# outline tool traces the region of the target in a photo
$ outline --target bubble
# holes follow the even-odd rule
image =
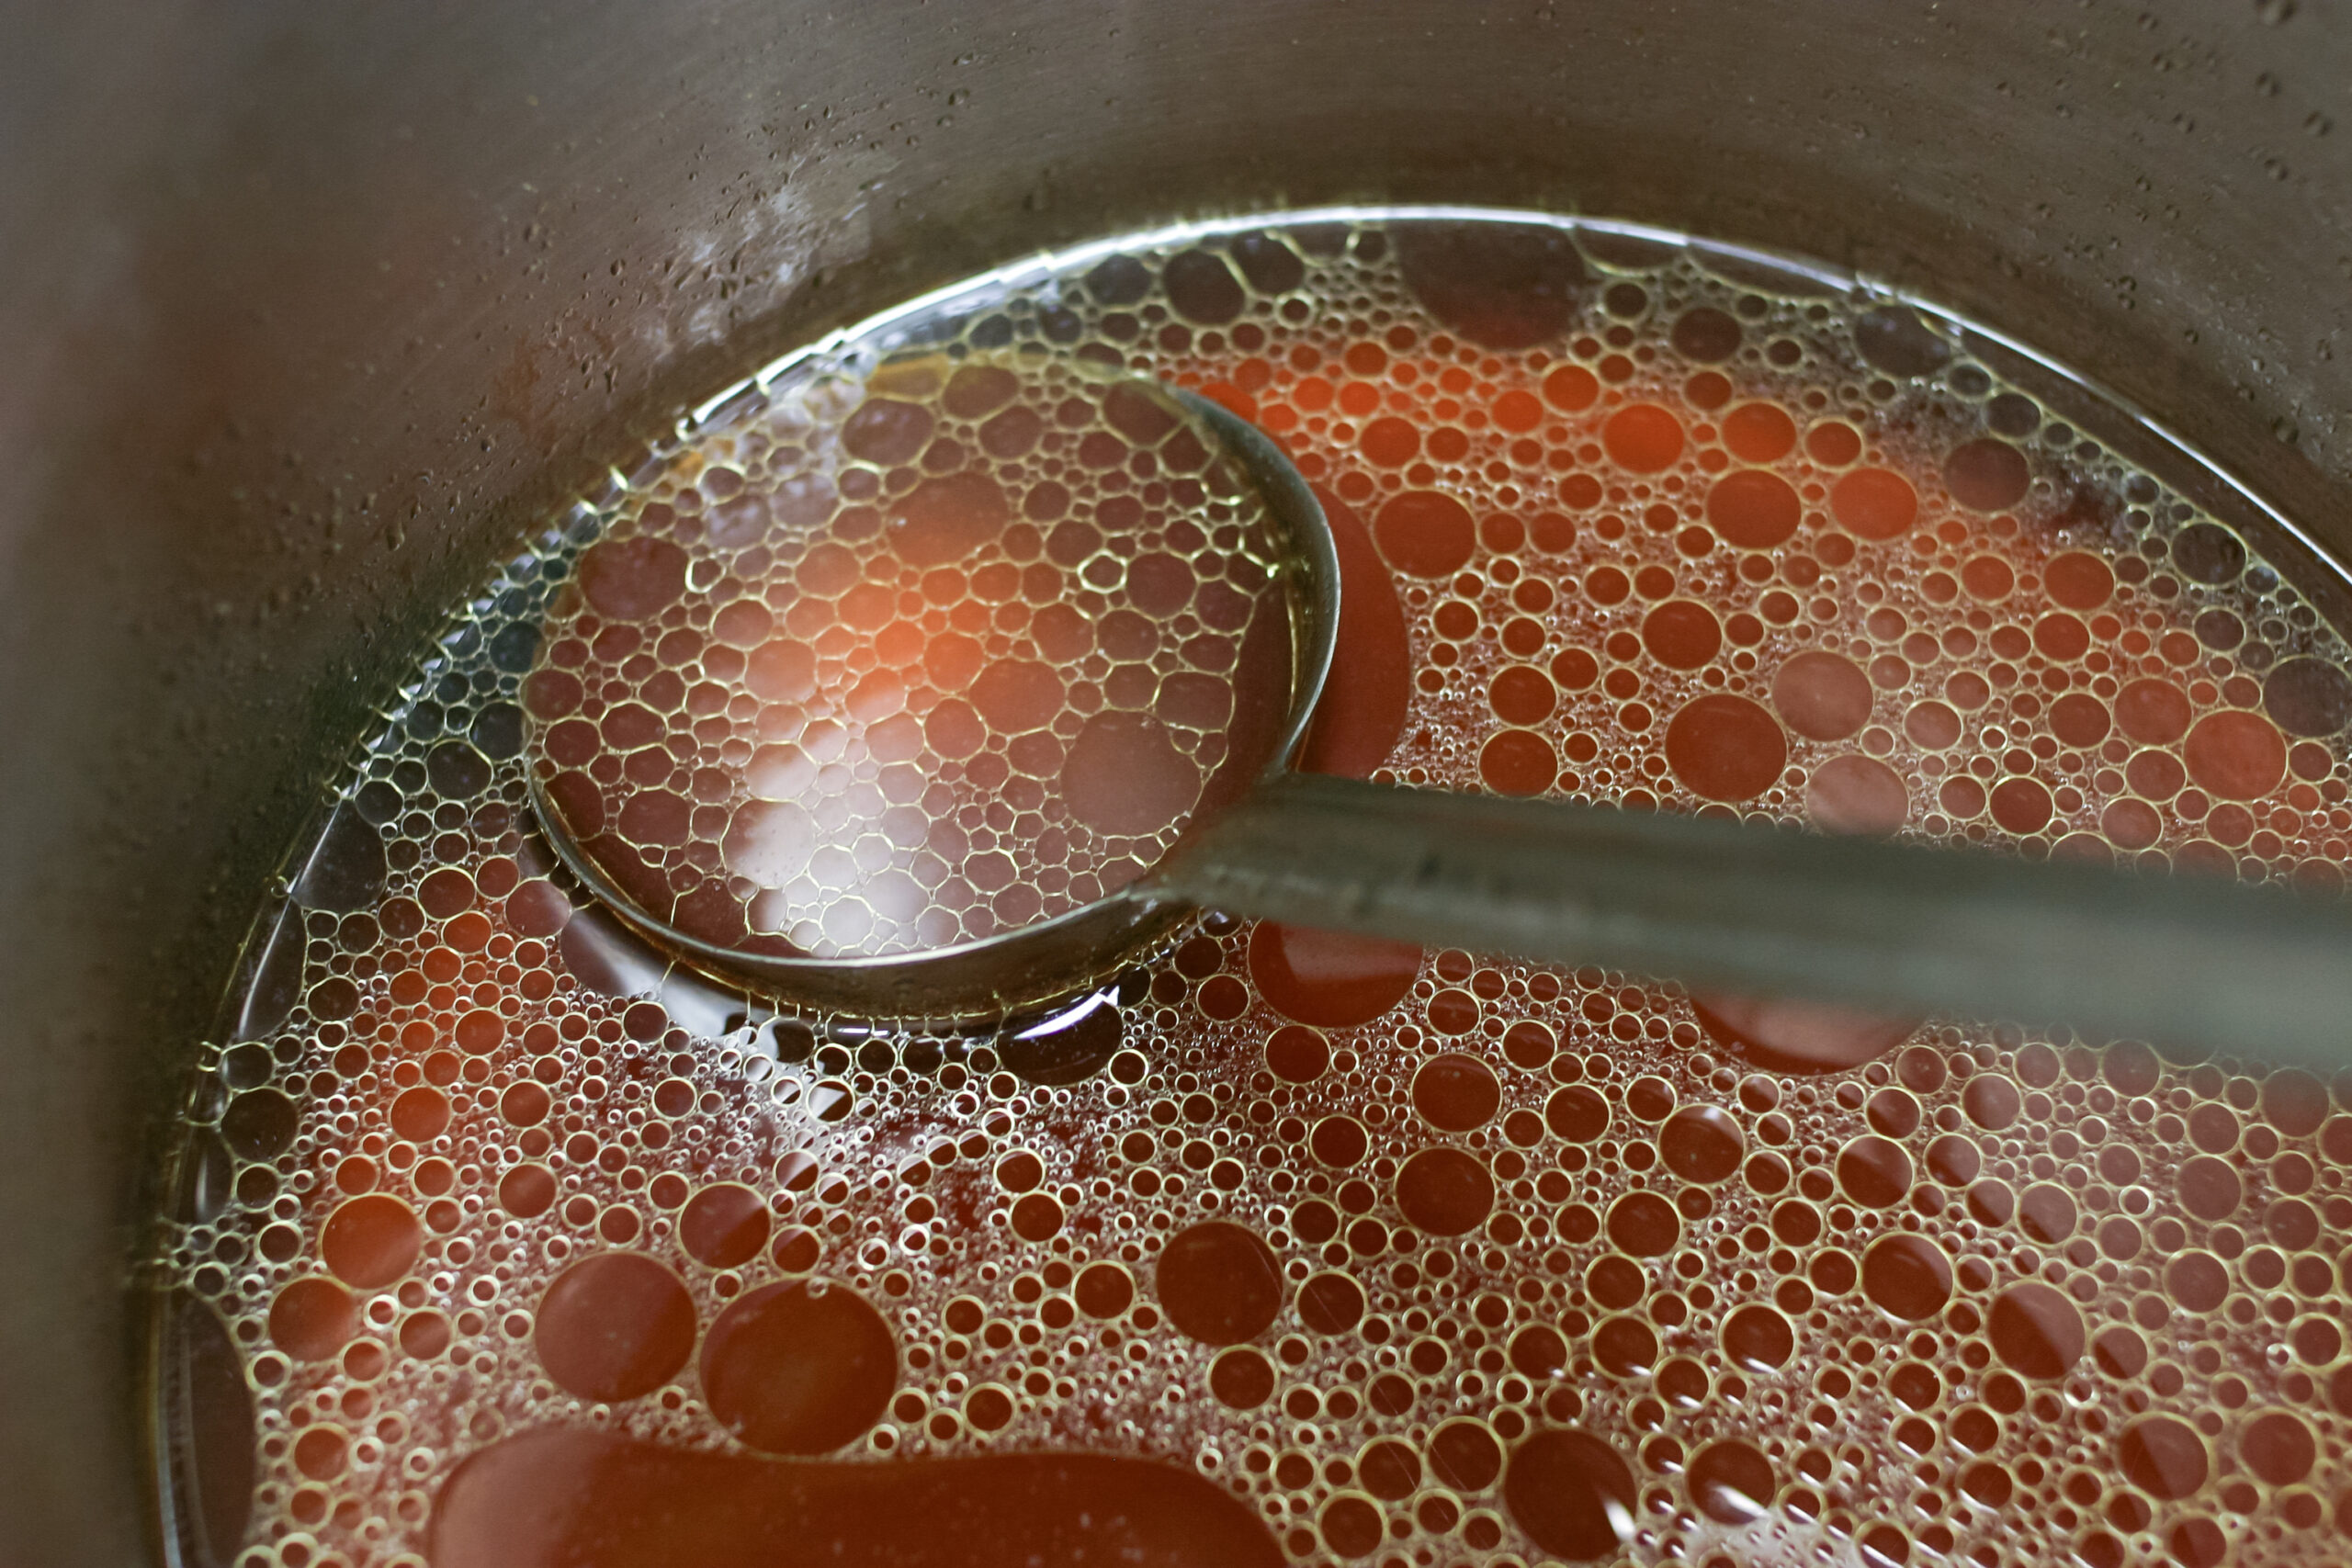
[[[1989,1315],[1988,1336],[2005,1365],[2028,1377],[2047,1381],[2064,1377],[2080,1359],[2086,1348],[2086,1331],[2078,1311],[2064,1294],[2047,1284],[2030,1280],[2010,1286],[1994,1300]]]
[[[1686,437],[1680,421],[1666,408],[1653,403],[1634,403],[1616,411],[1602,426],[1602,443],[1612,461],[1635,474],[1657,473],[1673,465],[1682,453]]]
[[[2181,1253],[2171,1259],[2165,1269],[2164,1286],[2178,1306],[2192,1313],[2210,1312],[2221,1305],[2229,1290],[2229,1272],[2226,1265],[2211,1253],[2200,1249]]]
[[[1820,651],[1797,654],[1783,663],[1773,678],[1771,700],[1791,729],[1808,739],[1826,741],[1844,739],[1857,733],[1868,720],[1873,698],[1869,681],[1860,667],[1841,656]]]
[[[1724,445],[1737,458],[1749,463],[1770,463],[1789,455],[1796,444],[1796,428],[1793,420],[1780,405],[1768,401],[1750,401],[1731,410],[1723,416],[1720,424]]]
[[[1328,1336],[1347,1333],[1362,1319],[1365,1309],[1364,1291],[1348,1275],[1329,1270],[1310,1277],[1299,1288],[1297,1306],[1301,1320],[1313,1331]]]
[[[1340,1115],[1326,1117],[1317,1122],[1310,1134],[1309,1145],[1319,1163],[1344,1168],[1359,1163],[1368,1151],[1368,1141],[1362,1123],[1351,1117]]]
[[[1464,1494],[1479,1494],[1492,1486],[1503,1469],[1503,1452],[1492,1431],[1484,1423],[1470,1419],[1456,1419],[1442,1423],[1431,1433],[1428,1446],[1430,1468],[1436,1481]]]
[[[1250,977],[1270,1005],[1296,1022],[1325,1028],[1344,1028],[1370,1021],[1388,1012],[1405,995],[1419,973],[1421,951],[1406,943],[1261,921],[1253,931],[1249,950]]]
[[[1320,1032],[1295,1025],[1288,1025],[1276,1030],[1269,1039],[1266,1049],[1267,1066],[1279,1077],[1293,1084],[1309,1082],[1321,1076],[1330,1063],[1329,1045]]]
[[[2050,822],[2055,809],[2049,790],[2037,780],[2024,777],[2006,779],[1990,793],[1989,805],[1994,820],[2007,831],[2022,836],[2039,831]]]
[[[501,1178],[498,1187],[498,1202],[507,1213],[520,1219],[536,1218],[551,1208],[560,1190],[555,1177],[545,1166],[535,1164],[517,1165]]]
[[[1942,473],[1948,491],[1962,506],[1982,513],[1999,512],[2022,501],[2030,483],[2030,472],[2022,453],[2005,441],[1989,437],[1961,444],[1946,458]]]
[[[1859,1066],[1886,1054],[1917,1032],[1917,1020],[1892,1019],[1831,1005],[1785,998],[1744,998],[1713,995],[1693,998],[1693,1010],[1702,1028],[1713,1037],[1756,1065],[1778,1071],[1821,1072]]]
[[[1631,1469],[1604,1440],[1577,1427],[1542,1430],[1521,1440],[1512,1450],[1503,1489],[1505,1505],[1513,1521],[1544,1551],[1572,1562],[1592,1562],[1613,1556],[1633,1538],[1636,1491]]]
[[[2257,799],[2277,786],[2286,773],[2287,745],[2276,728],[2258,715],[2244,711],[2227,711],[2205,716],[2188,731],[2183,751],[2189,776],[2199,786],[2223,799],[2248,800]]]
[[[1574,1143],[1590,1143],[1599,1138],[1610,1124],[1610,1112],[1607,1101],[1588,1087],[1571,1085],[1554,1091],[1545,1103],[1545,1123],[1555,1134]]]
[[[1558,759],[1549,739],[1534,731],[1509,728],[1490,737],[1480,750],[1479,777],[1491,789],[1499,794],[1522,796],[1539,794],[1551,786],[1558,768]]]
[[[1680,1240],[1681,1222],[1672,1203],[1655,1193],[1638,1190],[1619,1198],[1610,1208],[1606,1227],[1611,1239],[1619,1248],[1636,1257],[1657,1257],[1670,1251]]]
[[[249,1089],[232,1099],[221,1115],[220,1126],[222,1140],[236,1156],[252,1162],[272,1159],[290,1145],[299,1127],[300,1111],[292,1100],[276,1089]]]
[[[588,551],[580,564],[580,584],[588,603],[600,614],[622,622],[650,619],[677,600],[684,590],[687,558],[684,550],[664,539],[642,538],[604,541]]]
[[[2302,1481],[2313,1469],[2317,1457],[2317,1446],[2310,1427],[2295,1414],[2281,1410],[2264,1413],[2247,1423],[2238,1436],[2238,1449],[2241,1461],[2261,1482],[2273,1486],[2288,1486]]]
[[[423,1229],[413,1210],[401,1201],[382,1193],[345,1201],[330,1215],[321,1234],[321,1255],[331,1270],[348,1284],[368,1289],[391,1284],[408,1271],[422,1247]]]
[[[1555,1328],[1540,1324],[1522,1328],[1514,1336],[1510,1343],[1509,1358],[1513,1368],[1523,1375],[1539,1381],[1558,1377],[1566,1369],[1568,1358],[1567,1343]]]
[[[1532,347],[1559,334],[1588,291],[1589,277],[1582,260],[1565,235],[1532,225],[1441,223],[1410,225],[1396,231],[1397,261],[1405,286],[1439,322],[1484,347],[1510,351]]]
[[[1172,256],[1162,270],[1162,281],[1172,307],[1186,320],[1204,324],[1224,324],[1238,317],[1248,299],[1241,285],[1222,259],[1209,252],[1194,249]]]
[[[296,1361],[322,1361],[334,1358],[359,1330],[358,1304],[348,1290],[332,1280],[312,1276],[296,1280],[280,1290],[272,1302],[267,1321],[270,1340]]]
[[[1657,1147],[1666,1167],[1687,1181],[1711,1185],[1728,1179],[1738,1169],[1745,1154],[1745,1138],[1736,1121],[1724,1111],[1710,1105],[1685,1106],[1669,1115],[1659,1130]]]
[[[1712,611],[1694,602],[1676,599],[1656,607],[1644,620],[1641,636],[1651,655],[1670,669],[1686,671],[1701,669],[1713,660],[1723,645],[1720,624]]]
[[[1984,1074],[1971,1078],[1963,1090],[1962,1106],[1969,1119],[1978,1126],[1990,1131],[2000,1131],[2015,1122],[2022,1108],[2022,1100],[2014,1083],[2006,1077],[1996,1074]]]
[[[1885,1208],[1901,1201],[1908,1193],[1914,1174],[1910,1156],[1899,1143],[1873,1134],[1853,1139],[1840,1151],[1836,1163],[1838,1183],[1849,1197],[1869,1208]]]
[[[2158,1500],[2176,1500],[2193,1496],[2203,1487],[2211,1467],[2205,1443],[2189,1425],[2166,1415],[2143,1416],[2124,1428],[2116,1441],[2115,1457],[2119,1468],[2130,1483]]]
[[[1717,363],[1731,357],[1740,346],[1743,335],[1738,321],[1724,310],[1702,305],[1685,310],[1677,318],[1669,337],[1676,351],[1695,363]]]
[[[1114,991],[1097,991],[1074,1004],[1046,1011],[1045,1016],[1013,1021],[1000,1038],[999,1055],[1006,1069],[1027,1083],[1056,1086],[1082,1082],[1102,1071],[1120,1051],[1125,1030]]]
[[[1202,779],[1198,767],[1177,749],[1168,727],[1148,715],[1102,712],[1084,720],[1064,762],[1059,779],[1072,816],[1103,834],[1150,836],[1165,831],[1192,811],[1200,797]]]
[[[712,1269],[738,1268],[761,1253],[769,1238],[770,1222],[764,1199],[751,1188],[740,1184],[724,1183],[704,1188],[690,1200],[678,1218],[679,1241],[690,1256]]]
[[[1436,1236],[1461,1235],[1481,1224],[1492,1209],[1495,1193],[1492,1177],[1486,1166],[1469,1155],[1451,1148],[1424,1149],[1406,1160],[1396,1179],[1396,1201],[1406,1218],[1417,1227]]]
[[[2233,534],[2218,524],[2200,522],[2183,529],[2174,539],[2170,552],[2175,565],[2192,581],[2214,585],[2234,580],[2243,570],[2248,555],[2244,545]]]
[[[1222,1351],[1212,1364],[1209,1380],[1212,1393],[1219,1402],[1235,1410],[1258,1409],[1272,1394],[1276,1382],[1273,1368],[1261,1353],[1247,1347],[1237,1347]]]
[[[1114,1263],[1103,1262],[1090,1265],[1078,1275],[1072,1296],[1079,1309],[1089,1316],[1100,1319],[1114,1318],[1125,1314],[1135,1296],[1133,1279],[1125,1268]]]
[[[1864,1291],[1872,1303],[1894,1317],[1907,1321],[1920,1321],[1939,1312],[1951,1296],[1953,1277],[1951,1260],[1934,1242],[1915,1235],[1895,1234],[1880,1236],[1864,1253],[1860,1274]]]
[[[1686,1479],[1693,1501],[1707,1517],[1727,1526],[1754,1523],[1770,1511],[1779,1489],[1771,1462],[1753,1445],[1736,1438],[1711,1443],[1692,1457]]]
[[[746,1446],[765,1453],[816,1456],[846,1444],[880,1418],[897,1382],[898,1349],[888,1326],[863,1296],[840,1285],[796,1282],[770,1285],[748,1293],[728,1307],[712,1325],[701,1356],[701,1382],[713,1416]]]
[[[1802,504],[1794,488],[1778,475],[1760,470],[1740,468],[1726,475],[1711,486],[1706,503],[1708,521],[1718,536],[1733,547],[1744,549],[1769,549],[1784,543],[1794,535],[1802,519]]]
[[[1558,703],[1555,683],[1541,671],[1529,667],[1514,666],[1498,673],[1489,688],[1489,701],[1498,716],[1513,725],[1533,725],[1550,716]]]
[[[667,1267],[639,1252],[598,1253],[568,1268],[549,1286],[537,1307],[533,1341],[542,1368],[556,1384],[582,1397],[608,1403],[636,1399],[673,1379],[685,1365],[693,1350],[696,1324],[694,1304],[683,1282]]]
[[[1448,1132],[1467,1132],[1491,1122],[1501,1102],[1501,1088],[1492,1069],[1476,1058],[1454,1052],[1435,1056],[1421,1066],[1412,1080],[1411,1096],[1414,1106],[1430,1123]]]
[[[2064,1188],[2049,1183],[2038,1183],[2025,1190],[2018,1205],[2018,1224],[2030,1239],[2046,1244],[2053,1244],[2071,1235],[2076,1227],[2077,1211],[2074,1201]]]
[[[1775,783],[1786,760],[1787,745],[1779,725],[1764,708],[1750,700],[1728,694],[1700,696],[1682,705],[1669,725],[1666,740],[1666,759],[1677,776],[1696,794],[1713,800],[1737,802],[1755,797]]]
[[[1831,488],[1829,499],[1831,514],[1844,530],[1864,540],[1882,543],[1906,533],[1917,520],[1918,506],[1917,492],[1908,479],[1890,469],[1863,467],[1842,475]]]
[[[1285,1295],[1274,1254],[1253,1232],[1228,1221],[1212,1221],[1193,1225],[1170,1238],[1161,1252],[1154,1274],[1159,1303],[1179,1331],[1202,1344],[1225,1347],[1255,1338],[1272,1324]]]
[[[1325,1545],[1344,1559],[1363,1558],[1377,1548],[1385,1535],[1381,1515],[1374,1502],[1360,1496],[1341,1493],[1325,1504],[1319,1520],[1319,1529]]]
[[[1605,1319],[1593,1330],[1592,1348],[1594,1358],[1607,1371],[1621,1377],[1646,1374],[1653,1369],[1658,1359],[1658,1344],[1655,1332],[1646,1323],[1636,1317],[1619,1315]]]
[[[1786,1317],[1770,1306],[1751,1303],[1734,1311],[1725,1320],[1721,1337],[1724,1353],[1736,1363],[1754,1371],[1768,1371],[1786,1364],[1795,1350],[1795,1335]]]
[[[1907,791],[1900,776],[1890,766],[1869,758],[1850,754],[1834,758],[1813,771],[1807,784],[1805,801],[1808,814],[1816,824],[1831,832],[1865,835],[1885,835],[1901,828],[1908,811]]]
[[[1372,530],[1383,555],[1398,570],[1412,576],[1431,579],[1448,577],[1465,566],[1477,543],[1471,512],[1458,499],[1434,491],[1413,491],[1390,498],[1376,513]]]
[[[2301,737],[2324,737],[2337,734],[2352,722],[2352,678],[2333,663],[2312,657],[2300,657],[2279,661],[2263,680],[2263,705],[2272,720],[2288,734]]]
[[[1893,377],[1912,378],[1932,376],[1950,361],[1951,347],[1907,307],[1889,304],[1873,309],[1855,319],[1853,333],[1856,346],[1869,364]]]

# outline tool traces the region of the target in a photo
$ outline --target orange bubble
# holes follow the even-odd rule
[[[1209,1346],[1233,1345],[1251,1340],[1272,1325],[1287,1295],[1274,1254],[1254,1232],[1227,1221],[1210,1221],[1189,1227],[1168,1240],[1156,1263],[1154,1283],[1160,1304],[1181,1334]]]
[[[1430,491],[1415,491],[1397,495],[1384,504],[1374,520],[1374,536],[1383,555],[1397,569],[1412,576],[1432,579],[1450,576],[1466,564],[1476,545],[1475,523],[1468,508],[1452,496]]]
[[[1854,661],[1834,653],[1815,651],[1797,654],[1786,661],[1773,678],[1772,702],[1791,728],[1810,739],[1841,740],[1858,732],[1868,719],[1873,699],[1869,679]]]
[[[1711,488],[1706,503],[1708,522],[1725,542],[1742,549],[1767,549],[1782,543],[1795,534],[1802,518],[1802,503],[1794,489],[1780,476],[1760,470],[1741,469],[1725,476]]]
[[[1840,525],[1858,536],[1871,541],[1890,540],[1906,532],[1917,519],[1918,505],[1916,489],[1904,475],[1881,468],[1865,468],[1842,476],[1832,488],[1830,495],[1831,513]]]
[[[1372,421],[1363,430],[1358,444],[1367,458],[1384,468],[1401,468],[1420,451],[1421,439],[1419,428],[1408,421],[1391,415]]]
[[[733,1269],[752,1259],[765,1247],[771,1226],[765,1201],[752,1189],[733,1182],[706,1187],[688,1202],[677,1220],[680,1243],[695,1259],[715,1269]]]
[[[1887,763],[1851,754],[1836,758],[1812,772],[1805,796],[1808,813],[1816,823],[1833,832],[1870,835],[1891,833],[1901,826],[1908,811],[1908,793],[1900,776]]]
[[[1862,445],[1860,434],[1849,425],[1838,421],[1828,421],[1816,425],[1806,434],[1806,453],[1815,461],[1830,467],[1842,467],[1854,461],[1861,454]]]
[[[1780,726],[1763,707],[1745,698],[1725,694],[1700,697],[1685,705],[1669,723],[1664,750],[1673,773],[1695,793],[1709,799],[1734,802],[1754,798],[1776,782],[1787,758],[1787,743]]]
[[[693,1348],[696,1323],[693,1301],[682,1280],[664,1265],[639,1252],[597,1254],[570,1267],[548,1286],[537,1309],[534,1339],[542,1366],[556,1384],[584,1398],[609,1403],[635,1399],[663,1384],[685,1366]]]
[[[1645,619],[1641,632],[1643,642],[1652,656],[1669,668],[1685,671],[1700,669],[1713,660],[1722,646],[1722,628],[1713,613],[1704,605],[1689,600],[1671,600],[1656,607]]]
[[[2169,682],[2153,677],[2130,682],[2118,694],[2111,705],[2117,725],[2129,738],[2148,745],[2165,745],[2179,739],[2188,732],[2193,711],[2185,693]]]
[[[334,1280],[315,1276],[299,1279],[281,1289],[272,1303],[267,1322],[270,1338],[286,1355],[303,1361],[324,1361],[337,1356],[359,1328],[358,1306],[351,1292]]]
[[[1558,698],[1553,682],[1537,670],[1525,666],[1512,666],[1499,672],[1489,686],[1489,703],[1498,716],[1510,725],[1533,726],[1553,714]]]
[[[1731,410],[1722,420],[1722,436],[1724,446],[1736,457],[1750,463],[1770,463],[1786,456],[1794,446],[1797,434],[1794,423],[1781,407],[1770,401],[1753,401]]]
[[[2043,568],[2043,581],[2053,601],[2067,608],[2083,612],[2105,604],[2113,593],[2114,575],[2108,563],[2098,557],[2083,552],[2066,552],[2052,558]]]
[[[2016,579],[2014,569],[2007,561],[1994,556],[1976,556],[1962,564],[1960,574],[1962,585],[1973,598],[1983,602],[1993,603],[2005,598],[2014,590]]]
[[[1249,949],[1250,976],[1268,1003],[1296,1022],[1326,1028],[1350,1027],[1379,1018],[1403,998],[1420,972],[1421,950],[1412,945],[1268,921],[1255,927]]]
[[[1599,397],[1600,386],[1597,378],[1582,366],[1570,364],[1558,367],[1547,375],[1543,384],[1544,399],[1556,409],[1571,412],[1579,412],[1591,406]]]
[[[1670,411],[1652,403],[1636,403],[1619,410],[1610,417],[1603,427],[1602,443],[1613,462],[1635,473],[1657,473],[1668,468],[1682,455],[1686,437],[1680,423]]]
[[[1502,795],[1533,795],[1550,787],[1557,772],[1558,761],[1551,741],[1543,735],[1525,729],[1505,729],[1492,736],[1482,748],[1479,760],[1480,777],[1489,788]]]
[[[368,1290],[393,1283],[407,1272],[422,1247],[423,1235],[420,1221],[406,1202],[386,1194],[373,1194],[344,1201],[328,1218],[322,1234],[321,1253],[329,1269],[346,1282]]]
[[[2286,741],[2275,726],[2259,715],[2241,710],[2231,710],[2207,716],[2189,729],[2182,750],[2190,779],[2212,795],[2231,800],[2255,800],[2278,786],[2284,775],[2287,758]]]
[[[1515,389],[1505,392],[1496,400],[1491,412],[1496,426],[1517,434],[1533,431],[1544,420],[1544,411],[1542,403],[1532,394],[1522,389]]]

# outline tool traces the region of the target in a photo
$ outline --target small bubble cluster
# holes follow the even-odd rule
[[[1566,795],[2338,887],[2348,845],[2346,646],[2282,574],[2283,547],[2208,513],[2080,426],[2099,412],[2078,389],[2023,388],[1962,329],[1746,259],[1587,226],[1352,216],[1202,228],[977,282],[824,384],[772,377],[522,553],[458,614],[338,789],[200,1068],[156,1274],[175,1290],[175,1375],[252,1405],[251,1468],[188,1426],[197,1473],[248,1478],[249,1507],[205,1509],[238,1568],[458,1562],[501,1502],[468,1482],[549,1431],[603,1443],[569,1541],[623,1549],[631,1477],[659,1473],[677,1506],[742,1485],[736,1455],[831,1461],[808,1473],[920,1475],[930,1460],[1074,1451],[1151,1464],[1239,1516],[1274,1560],[1415,1568],[1554,1562],[2261,1564],[2338,1562],[2352,1527],[2352,1078],[1987,1024],[1877,1017],[1210,916],[1100,988],[981,1029],[821,1016],[671,963],[570,882],[532,824],[527,736],[642,706],[651,762],[597,783],[599,809],[694,794],[707,745],[730,824],[765,802],[839,800],[888,832],[888,712],[860,717],[852,595],[876,583],[880,621],[987,606],[977,659],[1051,665],[1067,715],[1112,712],[1107,581],[1089,650],[1037,628],[1119,547],[1111,533],[1065,562],[1025,498],[1050,481],[1039,440],[953,599],[883,562],[940,442],[986,450],[989,413],[861,457],[847,432],[953,402],[958,366],[1078,361],[1197,387],[1283,440],[1333,515],[1347,591],[1337,674],[1306,765],[1436,787]],[[756,931],[808,948],[875,940],[806,912],[866,897],[846,872],[782,920],[733,882],[727,828],[626,835],[672,894],[718,887]],[[746,559],[784,507],[838,531],[857,473],[882,497],[836,592],[772,598],[788,563]],[[711,560],[658,604],[600,604],[598,548]],[[780,697],[752,685],[770,623],[814,598],[816,666]],[[987,829],[941,804],[967,840],[935,860],[975,889],[957,920],[1025,918],[968,875]],[[1239,537],[1176,544],[1200,580],[1257,589]],[[808,794],[753,787],[766,745],[800,748]],[[1116,837],[1075,833],[1028,867],[1110,863]],[[997,563],[1067,573],[1037,597],[978,587]],[[818,692],[849,713],[837,753],[808,750]],[[746,496],[772,521],[711,542]],[[1052,720],[963,754],[1012,756]]]

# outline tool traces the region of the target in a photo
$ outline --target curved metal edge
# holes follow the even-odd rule
[[[1308,731],[1335,660],[1342,600],[1340,568],[1328,517],[1291,458],[1267,433],[1204,395],[1181,388],[1169,388],[1178,401],[1213,430],[1238,457],[1277,515],[1304,573],[1294,573],[1292,586],[1306,636],[1294,640],[1292,703],[1285,725],[1263,775],[1270,778],[1288,772]]]
[[[729,980],[763,982],[783,1000],[874,1018],[933,1021],[1003,1015],[1059,996],[1117,969],[1125,960],[1170,932],[1192,912],[1190,903],[1157,892],[1151,874],[1112,895],[1034,925],[930,953],[833,958],[789,957],[747,953],[692,937],[642,909],[585,855],[556,810],[536,764],[528,771],[530,804],[549,849],[567,872],[618,919],[688,964]],[[1298,470],[1270,435],[1197,392],[1154,382],[1234,455],[1263,495],[1302,566],[1284,586],[1293,619],[1292,702],[1261,782],[1286,775],[1306,734],[1336,655],[1341,592],[1339,562],[1328,519]]]

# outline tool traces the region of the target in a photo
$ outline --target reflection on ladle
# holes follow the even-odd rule
[[[634,923],[710,966],[754,975],[809,1001],[889,1016],[956,1016],[1005,1009],[1099,976],[1197,907],[1403,940],[1657,974],[1705,988],[2076,1026],[2086,1033],[2240,1046],[2334,1064],[2352,1002],[2352,917],[2284,892],[1796,833],[1767,825],[1419,790],[1294,773],[1290,768],[1331,667],[1340,576],[1324,513],[1285,457],[1256,429],[1204,398],[1070,363],[928,357],[883,365],[855,391],[811,399],[794,461],[861,460],[840,479],[745,493],[691,516],[651,506],[590,545],[554,606],[527,693],[538,813],[569,867]],[[1022,656],[987,660],[978,633],[1017,628]],[[1035,457],[1049,428],[1073,460]]]

